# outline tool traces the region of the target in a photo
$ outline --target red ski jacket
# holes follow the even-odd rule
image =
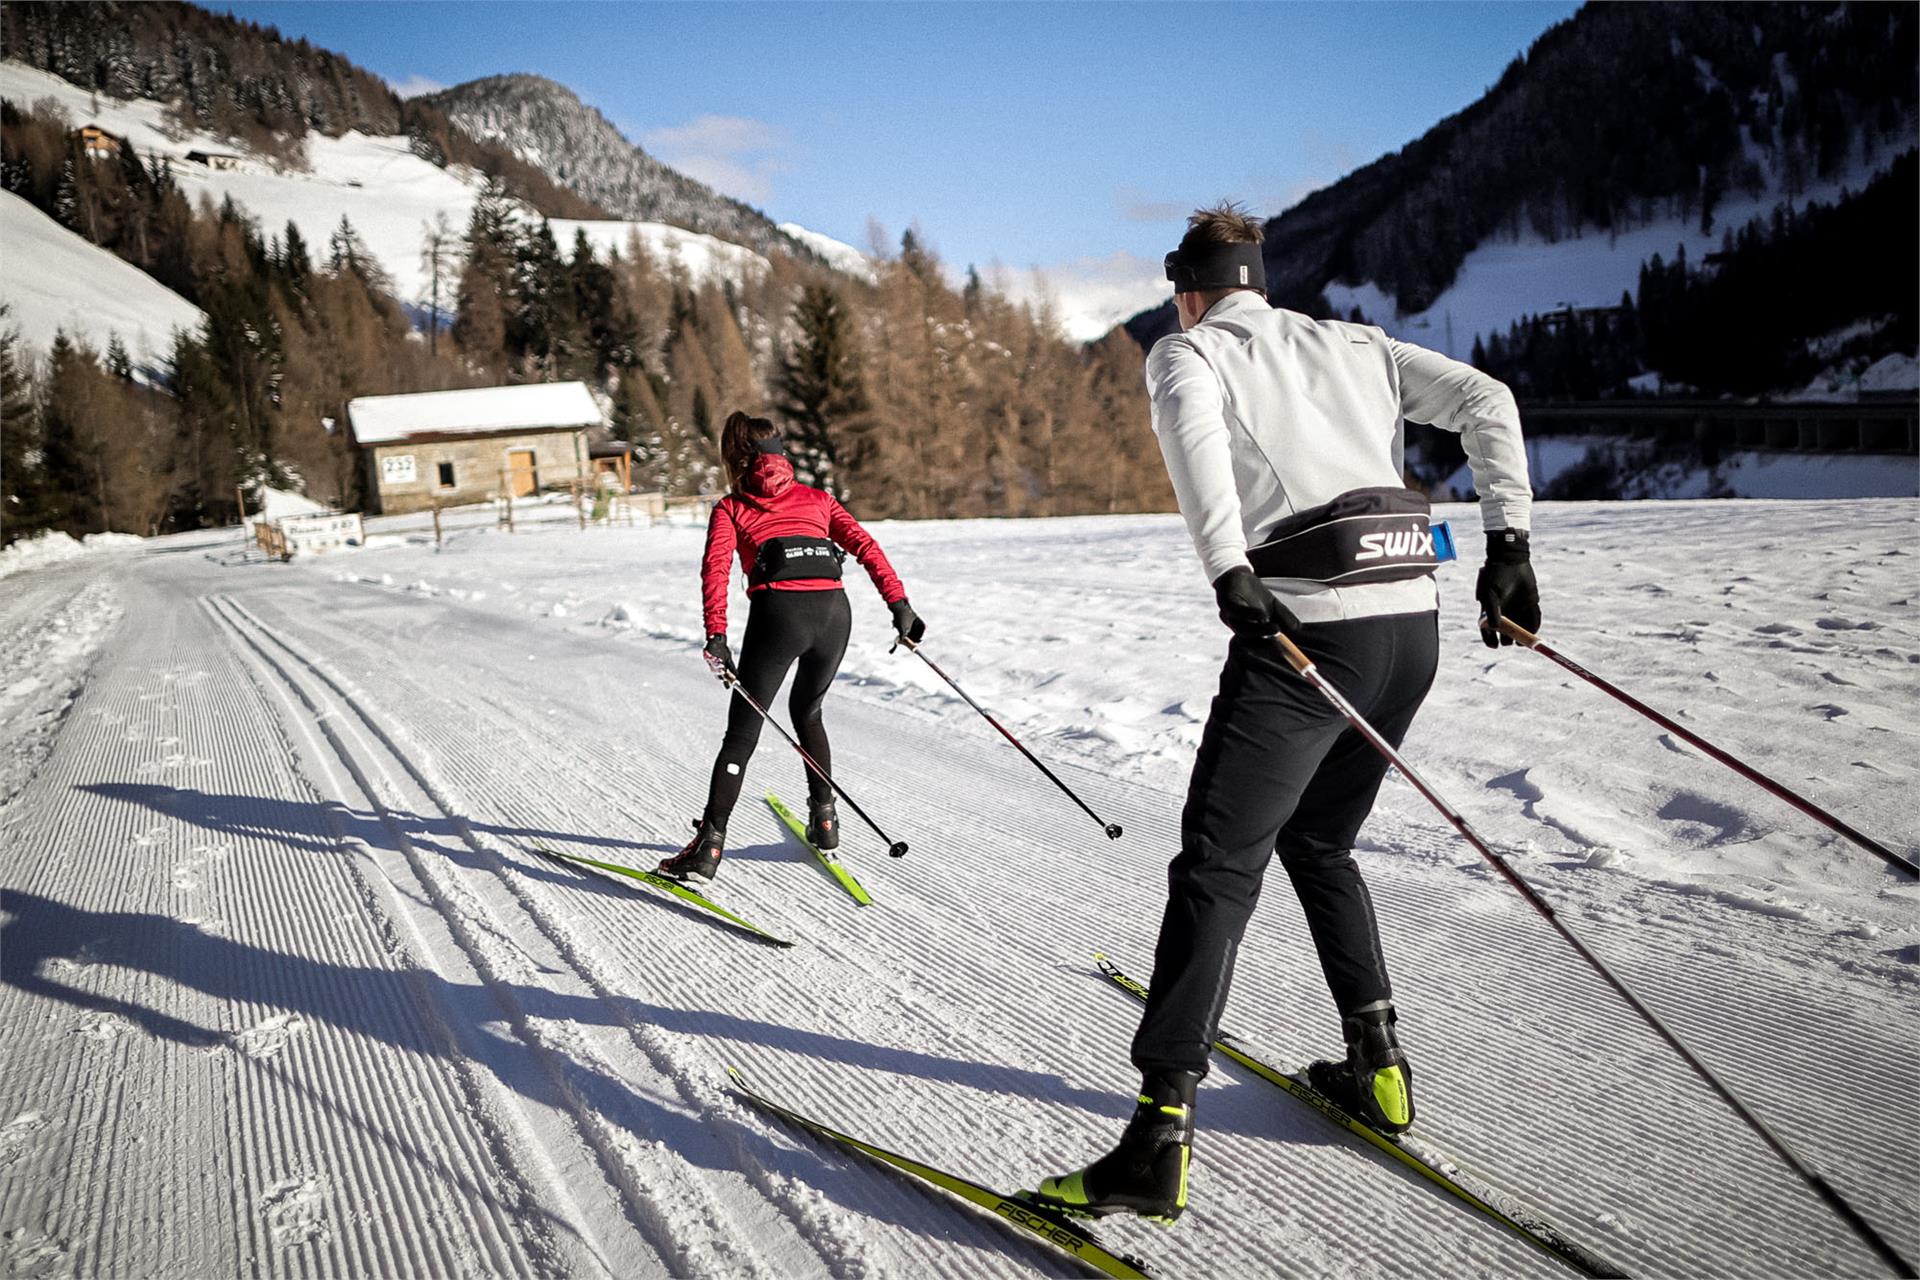
[[[905,598],[906,591],[877,543],[830,493],[795,482],[791,461],[777,454],[760,454],[739,492],[728,494],[712,509],[702,566],[702,598],[706,635],[725,634],[729,572],[736,553],[744,569],[752,566],[760,546],[771,539],[786,537],[825,537],[853,555],[866,570],[883,600],[890,604]],[[768,590],[818,591],[842,588],[842,582],[834,579],[794,579],[749,586],[749,595]]]

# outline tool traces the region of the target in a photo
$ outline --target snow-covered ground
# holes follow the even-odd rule
[[[13,193],[0,190],[0,299],[9,309],[0,326],[18,330],[25,342],[44,350],[61,330],[104,355],[115,332],[122,338],[132,363],[143,371],[161,366],[171,357],[173,331],[196,332],[206,316],[197,307],[124,260],[68,230]]]
[[[987,1217],[804,1139],[729,1095],[725,1066],[844,1129],[1008,1188],[1103,1150],[1129,1106],[1132,1005],[1089,975],[1095,947],[1145,977],[1184,783],[1224,641],[1179,521],[1173,517],[876,525],[931,629],[926,648],[1127,835],[1112,844],[908,654],[888,654],[885,610],[854,580],[855,640],[829,708],[841,781],[913,852],[896,861],[850,825],[844,855],[877,902],[855,907],[752,797],[802,789],[798,766],[773,734],[762,741],[714,897],[799,944],[775,951],[640,888],[545,862],[536,842],[638,866],[679,845],[700,802],[727,699],[698,661],[697,527],[455,533],[440,552],[402,520],[374,522],[382,547],[286,565],[241,559],[235,530],[153,541],[142,556],[87,557],[14,576],[0,600],[17,795],[1,790],[0,1253],[13,1275],[176,1273],[993,1276],[1070,1274],[1069,1263]],[[1480,648],[1470,629],[1471,565],[1445,572],[1442,671],[1406,752],[1677,1028],[1910,1256],[1920,1248],[1913,1096],[1920,888],[1529,652]],[[1359,845],[1385,929],[1429,1135],[1637,1275],[1878,1274],[1874,1261],[1460,843],[1410,787],[1391,781]],[[1536,553],[1551,641],[1904,852],[1919,844],[1920,505],[1912,501],[1541,504]],[[1172,1231],[1113,1221],[1100,1234],[1171,1275],[1543,1275],[1559,1268],[1229,1064],[1203,1087],[1190,1212]],[[1226,1024],[1287,1062],[1330,1049],[1338,1033],[1285,877],[1275,875],[1243,948]]]

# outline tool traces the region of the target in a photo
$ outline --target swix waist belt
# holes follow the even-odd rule
[[[1352,490],[1329,502],[1286,517],[1269,530],[1264,540],[1247,551],[1252,568],[1262,578],[1289,578],[1340,586],[1410,579],[1432,574],[1440,560],[1453,558],[1446,524],[1433,525],[1428,499],[1416,491],[1390,486]]]

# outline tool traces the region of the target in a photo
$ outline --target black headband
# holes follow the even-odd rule
[[[754,448],[757,453],[788,456],[782,436],[775,435],[761,438],[755,441]]]
[[[1177,249],[1166,255],[1164,262],[1167,278],[1174,283],[1175,293],[1208,291],[1217,289],[1250,288],[1265,292],[1264,260],[1261,245],[1252,243],[1200,245],[1185,251]]]

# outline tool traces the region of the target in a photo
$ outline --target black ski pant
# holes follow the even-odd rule
[[[798,667],[787,705],[796,738],[822,769],[831,771],[831,755],[822,715],[823,702],[843,658],[850,634],[851,610],[844,589],[795,591],[768,589],[753,595],[737,668],[741,683],[758,704],[771,712],[773,699],[790,669]],[[730,705],[727,729],[712,771],[705,819],[723,831],[738,800],[746,769],[762,730],[761,716],[736,695]],[[809,798],[817,802],[832,798],[830,786],[806,769]]]
[[[1169,867],[1169,898],[1156,950],[1149,1000],[1133,1044],[1132,1059],[1142,1072],[1207,1071],[1240,940],[1257,902],[1266,868],[1276,851],[1292,880],[1336,1005],[1342,1014],[1392,996],[1372,903],[1350,850],[1386,772],[1386,761],[1313,686],[1289,667],[1274,641],[1233,640],[1203,735],[1182,816],[1181,849]],[[1432,685],[1438,654],[1437,614],[1416,613],[1307,625],[1297,642],[1324,675],[1396,747]]]

